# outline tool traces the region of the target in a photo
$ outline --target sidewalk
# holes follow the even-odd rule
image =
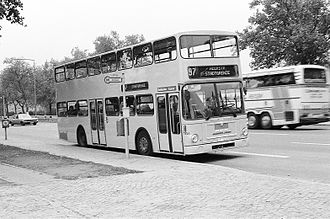
[[[0,143],[33,150],[44,151],[57,155],[137,170],[144,171],[143,173],[75,180],[64,180],[48,179],[41,182],[22,185],[12,185],[0,186],[0,218],[101,218],[120,217],[139,218],[143,217],[200,218],[330,218],[330,184],[325,184],[270,176],[251,173],[224,167],[206,164],[192,163],[154,157],[146,157],[132,154],[128,160],[123,153],[78,147],[52,136],[45,142],[27,137],[18,139],[10,139],[5,142],[1,131]]]

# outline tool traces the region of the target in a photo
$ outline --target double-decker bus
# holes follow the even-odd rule
[[[54,67],[56,87],[59,138],[83,145],[95,145],[119,148],[125,148],[124,123],[122,119],[123,113],[123,102],[129,107],[128,132],[129,150],[136,150],[139,154],[148,155],[152,153],[165,153],[185,155],[221,151],[225,149],[246,146],[248,133],[243,98],[243,85],[237,41],[237,36],[233,33],[221,31],[194,31],[180,33],[157,40],[142,43]],[[124,83],[115,83],[120,81],[120,76],[124,76]],[[125,91],[125,102],[123,98],[123,91]]]
[[[329,85],[327,82],[328,72],[326,68],[318,65],[299,65],[247,72],[243,74],[244,82],[247,88],[246,103],[246,109],[248,117],[248,128],[256,128],[260,127],[264,129],[279,128],[286,125],[289,129],[294,129],[299,126],[304,125],[309,125],[329,121]]]

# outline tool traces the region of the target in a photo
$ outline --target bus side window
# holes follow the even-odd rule
[[[121,50],[117,52],[118,70],[129,69],[127,68],[132,68],[133,64],[132,55],[132,49],[128,48],[127,49]]]
[[[107,54],[101,56],[101,65],[102,73],[106,73],[113,72],[117,70],[116,55],[116,53],[114,52]]]
[[[119,101],[118,97],[109,97],[111,98],[106,98],[105,101],[105,105],[106,115],[109,116],[118,116],[119,114]]]
[[[87,64],[85,60],[83,61],[82,61],[75,63],[75,72],[76,78],[82,78],[87,77]]]
[[[65,80],[65,68],[63,67],[57,67],[59,68],[55,68],[55,80],[57,83],[62,82],[66,81]]]
[[[149,44],[146,44],[134,47],[133,49],[133,53],[134,67],[138,67],[152,64],[152,47],[151,43],[147,43]]]
[[[65,74],[66,80],[73,80],[75,77],[74,68],[75,70],[75,65],[76,64],[72,63],[65,66]]]
[[[73,116],[77,116],[77,106],[76,101],[69,101],[68,104],[68,108],[67,115],[72,117]]]
[[[65,102],[58,102],[57,105],[57,116],[60,117],[66,117],[67,115],[67,103]]]
[[[157,41],[156,40],[153,44],[154,50],[154,59],[155,63],[160,63],[169,61],[174,60],[177,58],[177,54],[176,39],[175,37],[170,37],[165,39],[164,39]]]
[[[100,64],[101,60],[99,56],[95,57],[94,57],[87,60],[87,64],[88,74],[90,76],[97,75],[101,73],[100,66]]]
[[[77,102],[77,111],[78,116],[88,116],[88,107],[87,100],[80,100],[78,101]]]
[[[151,95],[137,95],[136,98],[136,107],[137,115],[153,115],[154,113],[154,109],[153,96]]]

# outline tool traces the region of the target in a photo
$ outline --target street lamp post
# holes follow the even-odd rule
[[[35,69],[35,61],[34,59],[24,58],[12,58],[12,60],[25,61],[33,61],[33,81],[34,97],[34,115],[36,115],[36,108],[37,102],[36,87],[36,77],[35,72],[36,74]]]

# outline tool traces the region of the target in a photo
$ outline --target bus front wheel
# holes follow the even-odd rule
[[[259,120],[256,114],[252,113],[249,113],[248,116],[248,128],[253,129],[257,128],[259,123]]]
[[[261,116],[261,127],[264,129],[268,129],[272,128],[272,120],[269,114],[267,113],[262,113]]]
[[[140,131],[138,135],[137,134],[136,143],[136,148],[138,153],[142,155],[151,155],[153,151],[152,149],[152,145],[151,140],[149,134],[145,131]]]
[[[79,127],[77,131],[77,139],[78,145],[83,146],[87,146],[87,140],[86,135],[84,129],[85,128]]]

